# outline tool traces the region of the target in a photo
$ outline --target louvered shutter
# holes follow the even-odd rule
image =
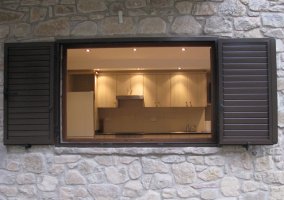
[[[219,117],[219,144],[270,144],[277,143],[277,115],[276,76],[275,39],[261,38],[263,39],[223,39],[219,40]]]
[[[25,145],[30,144],[54,144],[54,114],[53,97],[54,63],[54,43],[22,43],[20,44],[5,44],[5,57],[4,80],[4,144],[21,144]]]

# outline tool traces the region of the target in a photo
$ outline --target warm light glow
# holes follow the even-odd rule
[[[185,51],[187,50],[184,48],[182,48],[183,53]]]
[[[178,70],[181,70],[183,68],[179,67],[178,66]]]
[[[86,49],[86,52],[89,53],[90,51],[90,49]]]
[[[138,50],[135,48],[132,50],[135,52]]]

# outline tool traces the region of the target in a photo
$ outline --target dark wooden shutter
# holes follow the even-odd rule
[[[53,94],[54,66],[54,43],[23,43],[19,44],[5,44],[4,93],[4,144],[21,144],[25,145],[30,144],[54,144],[54,138]]]
[[[219,140],[220,144],[272,144],[277,143],[277,123],[276,68],[275,39],[261,38],[263,39],[221,39],[219,42],[219,95],[220,108],[219,115]]]

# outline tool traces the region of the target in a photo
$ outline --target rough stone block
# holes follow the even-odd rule
[[[199,192],[191,187],[192,186],[187,185],[185,186],[178,186],[177,189],[177,195],[182,198],[197,197],[199,194]]]
[[[212,181],[217,180],[222,177],[223,177],[223,170],[221,168],[217,167],[210,167],[198,174],[198,177],[205,181]]]
[[[125,182],[129,180],[129,179],[126,167],[116,167],[110,166],[112,167],[108,167],[105,169],[105,173],[107,178],[110,183],[115,184],[120,184]]]
[[[73,5],[56,5],[54,8],[55,17],[56,16],[62,16],[71,15],[76,13],[76,7]]]
[[[43,157],[42,154],[34,153],[30,153],[32,154],[27,154],[23,159],[23,167],[26,171],[36,173],[42,173],[45,169],[45,162]]]
[[[8,25],[0,25],[0,39],[7,37],[10,31],[10,29]]]
[[[19,174],[16,179],[17,183],[21,185],[24,184],[32,184],[36,183],[36,178],[34,174],[32,173],[22,173],[24,174]]]
[[[168,166],[159,160],[151,159],[144,157],[142,159],[142,166],[144,173],[167,173],[169,171]]]
[[[105,1],[99,0],[78,0],[77,4],[77,8],[79,12],[86,13],[102,11],[104,11],[108,8],[106,6]]]
[[[125,5],[126,3],[126,8],[133,9],[141,8],[146,7],[146,0],[126,0]]]
[[[32,7],[30,11],[30,22],[35,22],[42,21],[46,18],[47,12],[47,8],[43,7]]]
[[[90,184],[88,187],[88,191],[89,191],[93,198],[98,199],[102,199],[115,200],[119,199],[121,195],[121,191],[119,187],[111,184]]]
[[[279,28],[284,27],[284,14],[280,13],[263,13],[261,16],[263,25],[266,26],[272,27],[275,28]]]
[[[58,181],[56,177],[54,177],[45,175],[42,177],[42,181],[39,183],[37,185],[39,189],[40,190],[45,192],[49,192],[54,191],[57,189]]]
[[[124,17],[123,19],[123,23],[120,24],[118,20],[118,17],[108,17],[104,19],[103,19],[100,26],[101,32],[105,35],[125,34],[134,34],[136,31],[135,26],[136,26],[133,20],[133,18],[128,17]]]
[[[142,185],[140,181],[136,180],[134,181],[128,181],[125,185],[123,191],[123,196],[129,197],[132,198],[136,198],[140,196],[144,193],[144,190]]]
[[[65,183],[69,185],[81,185],[86,184],[86,181],[84,177],[76,170],[72,170],[68,171],[65,175]]]
[[[194,4],[192,2],[186,1],[180,1],[182,2],[177,2],[175,6],[179,13],[182,14],[191,14],[193,7]]]
[[[93,36],[97,34],[97,24],[94,22],[90,21],[87,21],[80,23],[72,30],[71,35],[80,36]]]
[[[172,169],[173,175],[175,179],[176,183],[183,184],[193,183],[196,177],[196,173],[195,170],[194,165],[190,163],[184,162],[185,163],[174,164],[172,165]]]
[[[178,16],[174,21],[171,28],[172,32],[180,34],[186,34],[194,36],[195,35],[201,35],[202,31],[202,27],[199,22],[198,22],[193,18],[195,17],[189,16]]]
[[[139,33],[146,34],[154,34],[165,33],[166,31],[166,22],[162,19],[158,17],[153,17],[149,18],[146,18],[140,21],[139,26]]]
[[[49,21],[40,22],[35,28],[34,32],[35,36],[65,36],[69,35],[70,27],[69,22],[67,18],[56,18],[58,19],[47,20]]]
[[[135,161],[129,165],[128,172],[129,176],[131,179],[135,179],[139,178],[142,174],[142,167],[140,162],[139,161]]]
[[[221,192],[222,192],[224,196],[234,197],[239,195],[240,184],[237,178],[233,177],[224,177],[221,182]]]

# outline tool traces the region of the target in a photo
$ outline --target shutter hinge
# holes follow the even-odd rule
[[[25,144],[24,146],[26,150],[31,148],[33,146],[30,144]]]
[[[242,145],[248,152],[249,148],[250,142],[247,142],[247,144]]]

